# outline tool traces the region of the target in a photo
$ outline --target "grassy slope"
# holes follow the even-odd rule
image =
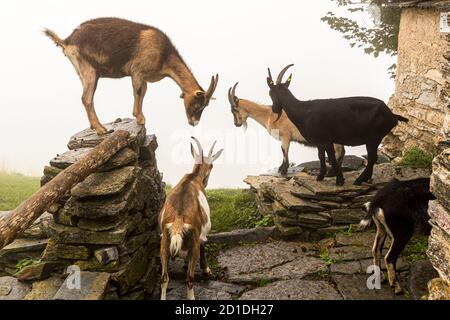
[[[211,211],[212,226],[213,230],[218,232],[241,228],[252,228],[262,218],[257,209],[253,194],[247,190],[241,189],[211,189],[206,191]],[[32,177],[28,177],[18,174],[8,174],[0,171],[0,211],[12,210],[35,191],[39,188],[39,178]],[[170,192],[170,185],[165,191]]]
[[[39,178],[33,177],[27,177],[20,174],[11,174],[0,172],[0,211],[5,211],[14,209],[18,205],[27,198],[35,191],[39,188]]]

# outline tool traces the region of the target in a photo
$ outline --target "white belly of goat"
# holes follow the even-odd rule
[[[199,192],[198,199],[201,207],[203,211],[207,218],[207,220],[205,224],[201,226],[201,232],[200,239],[203,243],[207,241],[207,236],[209,233],[211,229],[210,209],[205,195],[203,192]]]

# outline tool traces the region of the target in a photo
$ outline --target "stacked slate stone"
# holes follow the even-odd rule
[[[363,207],[364,203],[370,201],[379,189],[394,178],[401,180],[410,180],[422,177],[429,177],[430,173],[429,169],[402,167],[396,167],[388,163],[375,165],[373,177],[374,184],[364,184],[358,187],[352,184],[363,169],[343,173],[346,181],[344,186],[336,186],[334,177],[327,178],[323,181],[316,181],[315,170],[306,170],[304,166],[300,165],[304,170],[289,177],[283,177],[271,175],[249,176],[244,181],[250,185],[255,194],[258,207],[263,215],[272,215],[275,224],[281,235],[285,237],[295,236],[309,240],[315,240],[340,230],[348,229],[350,225],[358,223],[365,214]]]
[[[431,190],[437,199],[429,203],[429,214],[431,218],[432,231],[429,238],[427,254],[434,268],[438,271],[440,278],[433,279],[429,284],[429,299],[450,299],[450,148],[448,148],[433,160],[433,173],[431,177]]]
[[[101,293],[86,298],[105,299],[137,299],[151,297],[155,290],[159,271],[158,253],[159,234],[157,228],[157,216],[165,198],[164,185],[157,167],[155,152],[157,146],[156,137],[152,135],[147,136],[145,128],[131,119],[118,120],[105,126],[109,129],[130,131],[131,144],[116,153],[111,159],[83,181],[72,188],[69,194],[49,209],[54,218],[48,222],[50,238],[41,260],[44,263],[60,264],[64,268],[72,264],[80,268],[87,283],[101,289]],[[90,150],[101,142],[103,138],[96,135],[93,130],[87,129],[73,136],[68,143],[69,151],[57,156],[50,161],[50,166],[46,167],[41,181],[44,185],[62,170],[85,156]],[[61,286],[54,299],[84,299],[84,295],[74,296],[73,291]]]

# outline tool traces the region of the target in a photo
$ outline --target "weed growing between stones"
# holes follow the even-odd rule
[[[20,272],[22,269],[28,266],[33,265],[39,263],[39,260],[36,260],[27,258],[22,260],[21,260],[15,265],[16,273]]]
[[[327,248],[326,250],[322,250],[319,254],[320,259],[323,261],[326,266],[329,266],[333,264],[339,263],[339,260],[330,258],[329,251]]]
[[[223,271],[217,259],[217,254],[218,256],[219,251],[223,250],[229,247],[229,245],[222,244],[208,243],[205,246],[206,256],[207,254],[208,263],[212,273],[210,278],[214,280],[218,280],[222,278],[223,276]]]
[[[403,156],[399,164],[403,166],[424,167],[431,168],[433,159],[435,155],[431,152],[426,151],[418,146],[412,146],[405,151]]]
[[[259,279],[256,284],[258,288],[259,287],[263,287],[266,286],[271,283],[271,280],[263,278],[261,279]]]
[[[402,254],[410,264],[411,264],[417,261],[426,259],[427,258],[426,253],[428,246],[428,237],[426,236],[414,236],[409,242],[404,250]]]

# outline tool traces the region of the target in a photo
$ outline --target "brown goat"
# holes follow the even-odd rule
[[[206,92],[201,87],[169,38],[157,28],[117,18],[98,18],[83,23],[73,31],[69,37],[63,40],[54,32],[48,29],[44,31],[45,35],[54,41],[56,45],[62,48],[64,53],[73,64],[81,80],[83,87],[82,101],[87,113],[91,128],[96,130],[97,134],[105,134],[107,130],[99,121],[94,108],[93,98],[99,78],[119,78],[131,76],[134,95],[134,101],[133,114],[136,118],[137,124],[145,125],[145,118],[142,112],[143,99],[147,89],[147,82],[156,82],[168,77],[174,80],[181,89],[187,118],[190,125],[195,126],[200,120],[203,110],[207,106],[218,83],[218,75],[212,77],[210,85]]]
[[[196,153],[191,143],[191,152],[195,162],[192,173],[186,174],[174,188],[168,196],[159,216],[159,224],[161,232],[161,238],[160,253],[162,269],[161,286],[161,299],[165,301],[167,288],[169,280],[168,269],[169,256],[174,257],[182,250],[188,250],[188,266],[186,282],[187,284],[187,298],[191,300],[195,299],[193,288],[195,269],[198,260],[200,257],[200,265],[204,274],[208,275],[212,274],[206,259],[204,244],[207,240],[206,236],[209,232],[211,228],[210,211],[205,192],[210,173],[213,167],[213,162],[222,154],[223,148],[213,155],[214,142],[208,154],[208,156],[204,157],[202,148],[198,140],[192,137],[197,145],[199,153]]]
[[[249,100],[243,99],[239,99],[235,94],[236,87],[238,83],[236,83],[233,88],[229,88],[228,97],[231,107],[231,111],[234,118],[234,123],[236,127],[247,126],[247,118],[249,117],[253,119],[265,128],[266,128],[271,136],[281,141],[281,146],[283,157],[283,161],[278,171],[282,174],[286,174],[289,167],[289,150],[291,142],[296,142],[309,147],[314,147],[314,145],[308,143],[295,126],[289,119],[284,111],[277,122],[277,115],[272,112],[271,106],[267,105],[258,104]],[[342,165],[343,160],[345,153],[345,149],[343,145],[338,144],[334,144],[335,155],[339,165]],[[329,175],[335,174],[330,170]]]

